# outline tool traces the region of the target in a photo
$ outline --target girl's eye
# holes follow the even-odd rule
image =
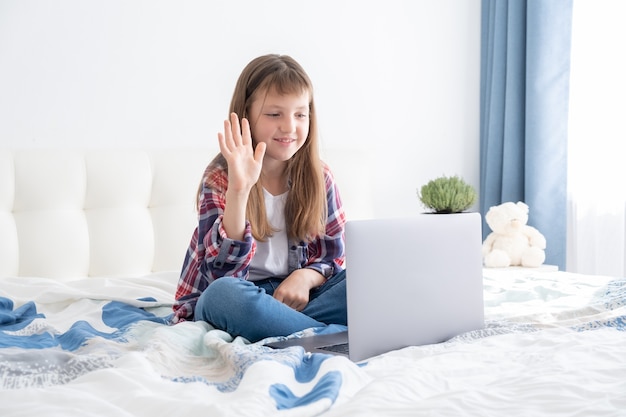
[[[276,118],[281,117],[281,114],[279,113],[267,113],[265,114],[267,117]],[[295,115],[296,118],[303,119],[308,118],[308,114],[304,113],[299,113]]]

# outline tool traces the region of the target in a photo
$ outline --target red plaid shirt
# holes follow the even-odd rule
[[[186,254],[176,292],[174,307],[175,314],[174,322],[192,318],[196,303],[200,295],[213,280],[226,276],[247,279],[250,263],[255,253],[256,243],[251,233],[251,225],[247,222],[243,241],[233,240],[227,237],[222,224],[222,220],[225,206],[225,195],[228,184],[228,175],[223,167],[207,167],[204,174],[202,190],[199,199],[199,223],[194,232]],[[304,267],[313,269],[321,273],[324,277],[329,278],[343,269],[345,257],[344,248],[344,236],[345,216],[339,192],[330,169],[324,163],[324,173],[328,210],[328,215],[325,234],[308,243],[304,242],[289,242],[288,259],[289,272]]]

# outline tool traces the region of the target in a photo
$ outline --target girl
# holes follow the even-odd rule
[[[317,129],[312,83],[302,67],[288,55],[265,55],[252,60],[239,76],[230,105],[230,118],[224,122],[224,133],[218,133],[220,152],[206,169],[198,191],[199,221],[186,254],[176,293],[174,322],[185,320],[203,320],[235,336],[242,336],[253,342],[272,336],[284,336],[303,329],[331,324],[347,325],[344,260],[344,232],[345,216],[337,186],[329,168],[319,160]]]

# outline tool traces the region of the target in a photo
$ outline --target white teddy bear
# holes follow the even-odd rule
[[[527,225],[529,208],[524,202],[506,202],[496,206],[492,206],[485,215],[485,219],[492,231],[483,242],[482,253],[485,267],[498,268],[512,266],[535,267],[542,265],[545,260],[546,239],[536,228]]]

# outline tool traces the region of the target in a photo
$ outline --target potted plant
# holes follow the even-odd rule
[[[422,204],[428,209],[435,213],[443,214],[458,213],[465,211],[471,207],[477,200],[477,193],[473,187],[457,176],[447,177],[443,176],[430,181],[419,189],[417,193]]]

